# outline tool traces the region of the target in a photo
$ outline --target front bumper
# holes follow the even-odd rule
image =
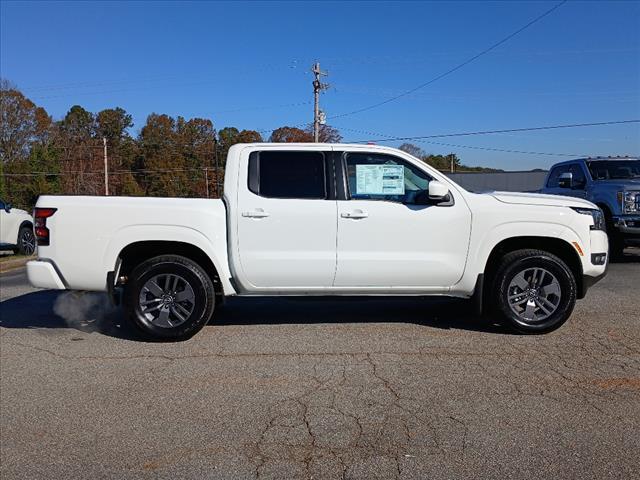
[[[613,216],[613,223],[616,229],[621,233],[625,235],[637,236],[640,237],[640,215],[625,215],[623,216]]]
[[[27,276],[31,285],[35,287],[47,289],[55,289],[62,290],[66,289],[65,283],[53,263],[45,260],[33,260],[26,263],[27,271]]]
[[[590,288],[605,277],[608,273],[608,269],[609,263],[608,265],[608,261],[604,271],[604,272],[596,276],[583,275],[581,284],[578,292],[577,298],[581,299],[585,297],[588,290]]]

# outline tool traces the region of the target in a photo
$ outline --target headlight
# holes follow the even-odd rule
[[[604,215],[601,209],[591,209],[572,207],[572,209],[578,213],[586,215],[591,215],[594,223],[590,228],[593,230],[599,230],[606,231],[606,227]]]
[[[636,191],[620,191],[617,193],[618,201],[620,202],[623,214],[636,213],[640,212],[640,192]]]

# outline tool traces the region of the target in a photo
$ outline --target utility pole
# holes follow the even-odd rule
[[[105,196],[109,196],[108,174],[108,167],[107,146],[107,141],[106,137],[103,137],[104,159],[104,174]]]
[[[208,168],[206,167],[204,168],[206,187],[206,192],[207,198],[210,198],[209,189],[208,170]]]
[[[450,159],[450,173],[454,173],[455,168],[454,161],[454,154],[452,153],[449,155]]]
[[[216,138],[214,138],[214,150],[215,172],[215,176],[216,194],[216,198],[220,198],[219,177],[219,170],[218,149],[218,143]]]
[[[312,68],[312,72],[314,75],[313,85],[314,91],[314,120],[313,124],[314,142],[319,142],[319,133],[321,121],[321,112],[319,106],[319,98],[320,92],[329,88],[329,85],[321,82],[321,77],[329,75],[327,73],[321,71],[319,62],[316,62]]]

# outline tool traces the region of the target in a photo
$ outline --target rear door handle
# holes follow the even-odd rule
[[[354,210],[356,211],[340,213],[342,218],[355,219],[361,219],[366,218],[368,217],[368,213],[364,211],[360,210]]]
[[[242,212],[242,217],[255,218],[264,218],[269,216],[270,214],[264,211],[263,209],[258,208],[254,210]]]

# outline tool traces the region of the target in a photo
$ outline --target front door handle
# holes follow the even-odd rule
[[[269,216],[269,213],[265,212],[263,209],[259,208],[255,209],[256,210],[242,212],[242,217],[255,218],[264,218]]]
[[[341,217],[343,218],[354,219],[361,219],[366,218],[368,217],[368,213],[364,211],[360,210],[353,210],[355,211],[341,213]]]

